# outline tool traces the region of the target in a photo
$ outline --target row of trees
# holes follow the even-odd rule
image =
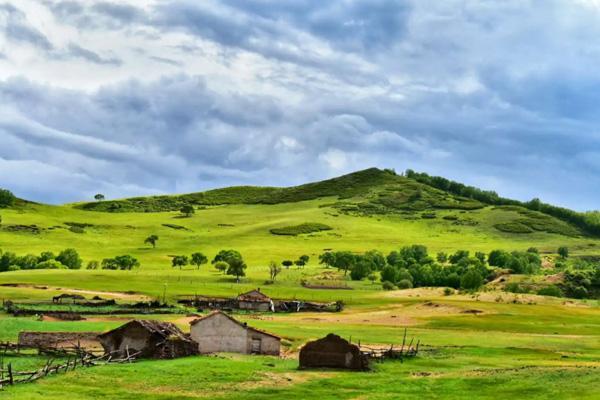
[[[534,273],[538,271],[541,265],[541,260],[536,249],[531,249],[526,252],[508,252],[500,250],[494,250],[488,255],[479,251],[473,254],[466,250],[460,250],[452,254],[438,253],[435,258],[429,255],[427,248],[422,245],[413,245],[404,247],[385,256],[380,251],[372,250],[362,254],[356,254],[346,251],[326,252],[318,256],[321,264],[343,270],[345,275],[349,272],[352,280],[361,280],[367,277],[375,281],[374,272],[379,271],[381,281],[388,287],[395,285],[401,288],[406,288],[428,286],[435,286],[470,289],[477,289],[487,280],[495,278],[489,266],[503,268],[515,273]]]
[[[185,255],[177,255],[172,258],[172,266],[181,268],[185,266],[190,264],[194,265],[199,269],[201,265],[208,263],[208,258],[204,254],[200,252],[194,252],[189,257]]]
[[[566,208],[554,206],[543,202],[536,198],[526,202],[500,197],[496,192],[483,190],[444,178],[437,176],[431,176],[425,173],[418,173],[408,168],[405,172],[405,176],[414,180],[459,196],[475,199],[483,203],[493,205],[515,205],[520,206],[547,214],[572,224],[583,230],[595,235],[600,235],[600,218],[593,213],[589,214],[577,212]]]
[[[112,258],[107,258],[103,259],[101,263],[95,260],[91,261],[87,264],[87,269],[93,270],[101,268],[107,270],[131,270],[140,267],[140,263],[137,258],[130,255],[123,255]]]
[[[39,256],[33,254],[29,254],[22,256],[18,256],[14,253],[8,251],[4,252],[0,249],[0,272],[20,270],[45,269],[80,269],[82,265],[82,261],[78,253],[75,249],[70,248],[62,251],[57,255],[49,251],[42,252]]]

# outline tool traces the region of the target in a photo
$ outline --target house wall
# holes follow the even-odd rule
[[[280,340],[274,337],[258,332],[249,329],[247,333],[247,339],[248,353],[252,352],[252,343],[254,339],[261,339],[261,347],[260,354],[273,355],[280,355]]]
[[[153,350],[150,346],[151,337],[148,331],[139,325],[130,325],[125,331],[116,333],[101,339],[103,346],[107,352],[118,352],[122,355],[126,355],[127,351],[131,354],[140,351],[144,351],[141,356],[150,356]]]
[[[217,314],[211,317],[201,320],[191,326],[191,331],[190,336],[198,345],[200,354],[220,352],[229,352],[246,354],[250,354],[252,350],[253,339],[260,339],[260,354],[276,355],[280,355],[280,340],[274,337],[255,331],[250,328],[247,329],[232,321],[227,317],[221,314]]]
[[[213,317],[201,320],[191,326],[191,337],[198,345],[200,354],[219,352],[249,353],[247,333],[246,329],[237,324],[222,314],[216,314]]]
[[[270,310],[270,303],[266,302],[254,302],[240,301],[238,306],[240,309],[249,310],[259,311],[263,311],[265,312]]]

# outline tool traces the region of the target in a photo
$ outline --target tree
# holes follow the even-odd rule
[[[380,280],[383,282],[392,282],[392,283],[397,281],[397,271],[393,266],[389,265],[385,267],[384,267],[382,271],[381,272],[381,276]]]
[[[181,269],[183,266],[188,265],[188,257],[186,256],[180,255],[182,256],[174,256],[172,260],[172,266],[175,267],[179,267],[181,271]]]
[[[58,261],[69,269],[80,269],[82,265],[82,261],[77,251],[71,247],[60,252],[56,259]]]
[[[482,264],[485,263],[486,259],[486,254],[482,252],[476,252],[475,254],[475,258],[477,258]]]
[[[187,217],[191,217],[195,212],[195,210],[193,206],[191,205],[184,205],[179,211]]]
[[[304,260],[300,258],[298,260],[294,261],[294,264],[299,268],[303,268],[305,265],[306,264]]]
[[[298,259],[304,263],[303,265],[306,265],[308,262],[310,258],[308,255],[301,255]]]
[[[560,246],[562,247],[559,247],[557,253],[558,251],[559,256],[565,259],[569,257],[569,251],[568,247],[564,246]]]
[[[449,260],[451,264],[458,264],[461,260],[469,258],[469,251],[465,250],[459,250],[453,254],[449,257]]]
[[[159,237],[157,235],[153,234],[149,236],[144,240],[144,244],[151,244],[153,247],[154,248],[156,247],[156,243],[159,239]]]
[[[436,258],[439,263],[445,264],[448,260],[448,254],[444,252],[438,252]]]
[[[353,265],[351,270],[350,272],[350,276],[352,280],[361,280],[368,276],[368,275],[371,271],[371,267],[369,262],[364,260],[362,260],[357,263]]]
[[[101,201],[105,200],[105,196],[102,194],[96,194],[94,197],[95,200],[97,201]]]
[[[473,269],[469,269],[461,278],[461,288],[469,290],[475,290],[482,286],[483,282],[483,279],[479,272]]]
[[[506,268],[509,262],[511,257],[509,253],[503,250],[493,250],[489,253],[488,260],[488,265],[502,268]]]
[[[277,262],[273,261],[269,262],[270,279],[273,282],[275,282],[277,275],[281,272],[282,268],[281,267]]]
[[[282,265],[286,267],[286,269],[290,269],[288,268],[294,264],[294,262],[290,260],[284,260],[283,262],[282,260]]]
[[[0,272],[8,271],[11,266],[14,265],[17,257],[15,253],[9,252],[4,252],[0,257]]]
[[[319,256],[319,263],[324,265],[328,268],[334,265],[335,261],[335,256],[333,255],[335,254],[330,251],[326,251]]]
[[[99,268],[99,262],[95,260],[93,260],[88,262],[87,267],[88,270],[95,270]]]
[[[214,262],[214,266],[219,272],[226,273],[224,272],[228,269],[229,265],[227,262],[223,261],[219,261],[215,263]]]
[[[120,255],[122,256],[117,256],[115,257],[115,261],[118,266],[119,270],[131,270],[140,266],[140,262],[134,257],[130,255]]]
[[[16,198],[12,192],[8,190],[4,189],[0,189],[0,208],[2,208],[9,207],[13,205],[16,199]]]
[[[377,274],[375,272],[371,272],[367,277],[368,280],[371,281],[372,285],[377,279]]]
[[[242,259],[241,255],[238,251],[230,249],[228,250],[220,250],[211,262],[213,264],[214,264],[220,261],[223,261],[229,264],[233,259]]]
[[[45,251],[41,253],[39,257],[39,261],[42,262],[55,259],[57,257],[50,251]]]
[[[349,269],[354,265],[355,261],[355,255],[348,251],[340,251],[335,253],[335,262],[334,267],[341,270],[344,270],[344,275],[346,275]]]
[[[202,253],[200,252],[196,252],[191,255],[191,264],[196,265],[198,270],[202,264],[206,264],[208,262],[208,258]]]
[[[229,263],[229,267],[227,270],[227,275],[232,275],[236,277],[236,282],[240,283],[239,282],[241,277],[245,276],[245,269],[248,267],[242,259],[234,259]]]

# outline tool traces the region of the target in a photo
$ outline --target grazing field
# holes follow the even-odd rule
[[[66,248],[75,248],[83,260],[82,269],[27,269],[0,272],[0,298],[17,302],[45,302],[62,293],[116,300],[119,304],[158,299],[172,304],[182,296],[196,295],[230,297],[258,287],[274,299],[326,302],[343,301],[346,309],[339,313],[237,313],[235,318],[283,337],[283,357],[219,355],[86,368],[0,391],[12,399],[90,399],[99,398],[174,399],[186,398],[269,399],[319,397],[325,399],[388,399],[420,397],[446,399],[535,398],[600,399],[600,305],[597,299],[582,300],[534,295],[538,287],[558,282],[566,270],[582,268],[579,260],[599,260],[600,239],[563,220],[515,205],[491,205],[450,194],[403,177],[370,170],[332,181],[287,189],[267,188],[232,188],[192,195],[135,199],[57,206],[21,202],[1,210],[0,249],[22,256],[50,251],[56,254]],[[374,280],[350,280],[350,274],[319,264],[319,255],[326,251],[360,253],[375,249],[385,254],[412,244],[425,244],[431,255],[468,250],[473,254],[497,249],[525,251],[536,247],[542,267],[532,275],[503,272],[475,291],[422,287],[403,290],[383,290],[378,270]],[[373,365],[372,371],[353,373],[335,370],[298,370],[297,352],[304,343],[332,332],[372,346],[400,345],[405,330],[421,344],[419,356],[401,363],[395,360]],[[151,318],[172,322],[188,333],[191,319],[185,312],[167,315],[85,315],[86,320],[67,322],[34,316],[16,317],[0,313],[0,341],[16,342],[19,331],[107,331],[133,318]],[[210,261],[223,249],[239,250],[247,266],[241,281],[214,268]],[[89,262],[129,254],[140,262],[130,270],[85,269]],[[310,257],[307,265],[284,267],[273,282],[269,262],[297,259],[303,255]],[[189,255],[201,251],[210,262],[173,268],[173,256]],[[44,364],[44,359],[34,355],[4,359],[25,370]],[[509,285],[533,287],[529,294],[506,291]],[[178,211],[180,206],[191,204],[195,212],[189,217]],[[559,247],[569,248],[569,259],[556,255]],[[66,303],[59,309],[76,311],[85,309]],[[155,244],[145,239],[156,234]],[[48,311],[59,308],[48,303]]]

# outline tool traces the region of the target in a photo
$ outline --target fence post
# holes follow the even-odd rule
[[[13,380],[12,363],[9,363],[8,366],[9,384],[12,385],[13,385],[14,381]]]

